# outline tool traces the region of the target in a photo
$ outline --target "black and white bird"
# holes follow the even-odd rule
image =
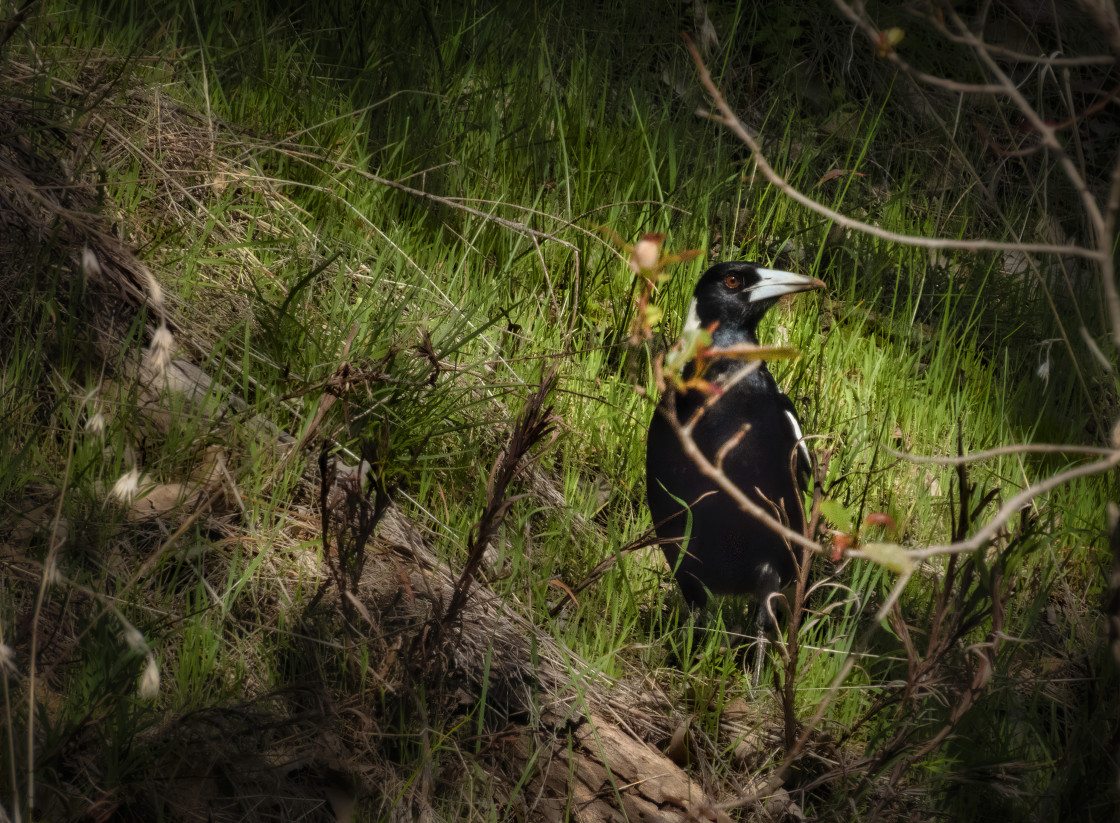
[[[754,595],[758,602],[758,624],[762,638],[772,622],[766,600],[794,578],[797,563],[786,539],[742,508],[695,464],[664,412],[675,406],[677,420],[684,426],[712,396],[695,388],[682,392],[667,390],[652,420],[647,439],[647,499],[659,540],[686,601],[694,609],[705,606],[709,595]],[[810,471],[809,458],[793,403],[780,389],[764,363],[749,364],[740,359],[715,357],[708,362],[703,379],[726,387],[697,421],[691,437],[710,463],[718,463],[721,450],[739,438],[722,456],[723,473],[750,499],[786,522],[791,530],[802,532],[805,523],[801,492]],[[757,327],[764,314],[784,295],[824,287],[817,278],[769,269],[745,262],[726,262],[709,268],[697,283],[684,330],[711,329],[713,349],[758,343]],[[762,653],[761,645],[756,664],[756,681]],[[682,376],[693,377],[688,366]]]

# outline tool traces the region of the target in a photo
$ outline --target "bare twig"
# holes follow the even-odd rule
[[[1109,55],[1091,55],[1074,57],[1048,56],[1033,55],[989,42],[983,42],[983,48],[993,55],[997,54],[1018,62],[1029,63],[1052,67],[1103,66],[1115,65],[1117,58]],[[966,39],[944,29],[941,34],[949,41],[960,44],[967,43]],[[922,16],[928,20],[928,16]]]
[[[731,108],[716,85],[698,49],[688,36],[684,35],[687,46],[700,75],[700,80],[719,110],[720,116],[700,112],[727,127],[750,149],[754,163],[768,181],[792,199],[843,227],[858,230],[883,240],[913,246],[935,249],[959,249],[971,251],[1010,251],[1070,255],[1103,262],[1106,254],[1100,250],[1076,245],[1017,243],[983,240],[961,240],[950,238],[930,238],[893,232],[863,221],[848,217],[822,204],[798,190],[769,164],[757,139]]]
[[[1104,291],[1115,345],[1120,346],[1120,299],[1114,277],[1115,266],[1112,256],[1113,237],[1107,232],[1110,223],[1073,160],[1056,137],[1056,128],[1042,118],[1011,79],[1005,73],[979,38],[966,25],[950,6],[947,10],[963,41],[972,48],[977,57],[1004,88],[1003,92],[1017,107],[1023,116],[1039,134],[1041,142],[1052,151],[1067,178],[1077,191],[1085,215],[1088,219],[1094,234],[1096,249],[1093,253],[1081,255],[1097,261],[1099,267],[1101,284]],[[934,20],[935,25],[945,33],[949,29],[945,26]]]
[[[998,510],[980,530],[967,540],[948,544],[906,551],[907,556],[914,560],[920,560],[935,556],[973,551],[979,549],[995,537],[1007,521],[1025,505],[1035,498],[1053,489],[1067,484],[1077,479],[1109,471],[1120,465],[1120,450],[1114,450],[1106,459],[1076,467],[1052,476],[1036,484],[1031,485],[1013,497]]]
[[[1103,258],[1105,245],[1109,239],[1103,236],[1104,220],[1098,204],[1090,191],[1081,173],[1056,137],[1056,128],[1045,121],[1028,101],[1018,87],[1006,74],[985,48],[983,43],[970,31],[955,13],[950,9],[952,17],[967,43],[972,46],[974,52],[1003,87],[1003,93],[1016,104],[1022,114],[1040,135],[1043,142],[1054,151],[1067,177],[1077,190],[1085,212],[1097,234],[1098,249],[1097,258]]]
[[[471,534],[468,545],[467,560],[452,593],[446,609],[429,623],[426,631],[421,634],[422,643],[426,637],[435,642],[445,629],[452,624],[467,603],[467,597],[490,542],[517,497],[507,497],[507,490],[524,467],[532,449],[553,431],[556,420],[545,403],[555,382],[556,374],[550,371],[543,377],[539,386],[529,397],[504,449],[494,463],[487,490],[487,502]]]
[[[1001,456],[1025,453],[1080,454],[1103,455],[1107,456],[1116,454],[1115,448],[1058,444],[1014,444],[953,457],[915,455],[888,448],[887,451],[894,456],[914,463],[946,465],[953,466],[982,461]]]

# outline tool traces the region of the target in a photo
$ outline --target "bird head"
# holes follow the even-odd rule
[[[757,342],[757,325],[769,308],[785,295],[824,287],[824,283],[816,278],[783,271],[764,268],[747,262],[736,261],[717,264],[706,271],[696,285],[685,329],[707,328],[717,323],[712,342],[719,347],[744,342]]]

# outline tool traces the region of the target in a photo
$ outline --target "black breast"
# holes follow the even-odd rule
[[[707,397],[694,389],[685,394],[667,392],[652,420],[647,441],[647,495],[652,518],[666,555],[687,601],[694,607],[706,602],[705,587],[714,594],[752,594],[762,597],[791,581],[797,568],[786,540],[744,510],[712,480],[705,476],[689,457],[662,412],[666,404],[676,402],[678,418],[683,425]],[[704,455],[714,463],[720,448],[749,424],[739,443],[723,459],[724,473],[751,499],[772,511],[797,532],[804,529],[804,516],[794,466],[798,438],[790,401],[782,394],[764,364],[732,387],[703,415],[692,436]],[[684,558],[678,563],[680,547],[687,532],[690,536]]]

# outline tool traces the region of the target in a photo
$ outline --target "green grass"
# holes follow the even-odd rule
[[[907,547],[949,541],[956,487],[951,468],[907,463],[889,450],[941,455],[1017,442],[1098,442],[1117,409],[1115,384],[1082,349],[1054,344],[1048,381],[1035,374],[1058,322],[1079,339],[1073,304],[1052,311],[1034,283],[1008,275],[999,254],[930,254],[835,231],[751,172],[745,149],[715,123],[696,118],[696,81],[678,45],[676,12],[658,7],[590,15],[581,7],[374,12],[342,2],[272,11],[252,4],[47,4],[4,49],[10,99],[60,127],[87,130],[74,175],[99,187],[99,211],[155,272],[186,331],[179,343],[215,380],[211,409],[236,396],[247,404],[214,425],[179,406],[161,428],[140,412],[134,385],[93,398],[106,377],[87,343],[90,311],[62,252],[19,261],[24,278],[4,302],[0,392],[0,534],[33,562],[47,558],[53,507],[15,541],[20,514],[51,501],[70,529],[61,570],[81,588],[51,587],[45,623],[68,641],[41,648],[37,770],[39,815],[80,818],[92,797],[106,796],[124,818],[177,819],[182,792],[158,799],[163,773],[188,773],[154,731],[166,725],[223,759],[216,718],[258,741],[255,717],[314,729],[312,691],[353,712],[324,711],[332,732],[363,751],[358,819],[383,820],[435,780],[462,788],[437,795],[447,818],[507,819],[496,805],[528,790],[529,767],[504,783],[486,742],[506,722],[486,697],[418,721],[413,704],[378,683],[371,648],[354,646],[338,613],[306,615],[322,553],[316,495],[251,432],[257,415],[300,438],[331,395],[326,387],[344,360],[370,376],[342,390],[311,439],[369,459],[448,566],[458,568],[484,501],[491,467],[524,400],[546,366],[558,369],[558,437],[539,467],[562,506],[534,490],[512,506],[484,575],[491,587],[590,666],[572,677],[652,678],[680,715],[692,715],[708,778],[723,791],[743,783],[720,718],[735,697],[756,703],[768,729],[781,723],[774,654],[754,690],[747,653],[729,646],[722,622],[694,630],[656,549],[625,554],[556,619],[549,610],[573,586],[649,527],[644,501],[644,431],[654,406],[653,358],[674,340],[703,260],[680,265],[656,298],[667,318],[648,346],[626,346],[637,284],[601,226],[631,242],[645,232],[666,232],[670,249],[722,247],[722,259],[749,258],[818,275],[829,287],[770,313],[761,337],[800,349],[800,359],[772,364],[828,463],[826,493],[859,523],[872,511],[891,514]],[[808,721],[851,651],[860,656],[810,745],[875,759],[900,727],[925,740],[938,731],[991,623],[984,610],[998,565],[1011,592],[1002,644],[993,681],[950,739],[910,766],[898,784],[917,799],[885,800],[861,774],[826,781],[797,800],[820,820],[865,815],[1023,816],[1037,807],[1046,820],[1075,816],[1080,802],[1115,803],[1102,754],[1109,698],[1047,688],[1044,673],[1066,665],[1092,694],[1116,690],[1095,626],[1106,572],[1104,505],[1117,494],[1115,476],[1085,479],[1037,500],[1021,528],[976,559],[977,619],[948,654],[937,689],[893,703],[908,667],[897,627],[872,621],[895,576],[869,561],[818,565],[797,675],[797,717]],[[725,43],[757,41],[756,64],[731,47],[712,59],[736,105],[760,131],[775,168],[829,205],[898,232],[1006,238],[1009,227],[1036,224],[1038,205],[1007,191],[989,198],[967,178],[938,190],[944,138],[936,128],[915,129],[898,80],[862,54],[846,76],[821,62],[840,38],[806,5],[770,18],[744,6],[712,12]],[[183,482],[209,446],[225,450],[224,516],[195,520],[151,576],[135,574],[180,524],[132,520],[106,491],[135,462],[160,482]],[[37,585],[32,563],[0,584],[0,640],[18,650],[0,750],[0,804],[27,817],[27,618]],[[1000,499],[1075,462],[1063,456],[1026,455],[988,461],[969,470],[979,493],[999,487]],[[938,559],[920,569],[901,598],[901,614],[916,638],[927,632]],[[135,695],[146,658],[122,642],[122,621],[139,629],[161,663],[161,692],[152,702]],[[1002,795],[975,783],[988,770],[1008,773]],[[96,405],[109,419],[103,436],[82,429]],[[443,199],[431,202],[376,182],[395,181]],[[26,138],[48,152],[55,136],[32,127]],[[491,219],[511,220],[556,238],[534,238]],[[985,155],[963,135],[957,149],[980,164]],[[828,770],[815,761],[799,766],[806,784]],[[722,620],[736,632],[740,604],[726,603]],[[1092,329],[1100,316],[1088,299],[1077,306]],[[818,77],[850,78],[817,95]]]

